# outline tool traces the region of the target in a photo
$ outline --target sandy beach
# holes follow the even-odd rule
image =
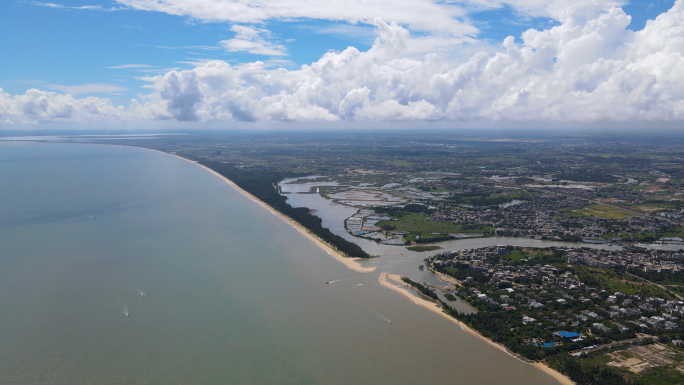
[[[347,267],[352,270],[363,273],[369,273],[375,271],[377,267],[363,267],[360,262],[364,259],[358,258],[350,258],[345,256],[327,243],[310,232],[308,230],[292,219],[275,210],[271,207],[227,178],[215,171],[199,163],[177,155],[159,151],[165,154],[171,155],[183,160],[193,163],[201,167],[222,179],[236,190],[249,199],[258,204],[294,228],[303,235],[316,244],[336,260],[342,263]]]
[[[380,281],[381,285],[385,286],[409,299],[417,305],[422,307],[442,316],[461,327],[461,329],[473,335],[492,346],[509,354],[515,356],[505,347],[492,341],[466,325],[462,322],[450,316],[442,311],[441,307],[439,307],[433,302],[417,297],[408,290],[409,285],[402,281],[399,275],[383,272],[380,276]],[[574,383],[570,378],[560,373],[541,363],[532,363],[530,364],[550,375],[564,385],[573,385]]]

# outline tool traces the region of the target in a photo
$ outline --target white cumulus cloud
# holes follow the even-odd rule
[[[33,89],[28,90],[24,95],[12,96],[0,88],[0,123],[32,123],[44,121],[69,121],[84,122],[110,120],[117,120],[128,117],[129,112],[122,107],[115,107],[110,100],[96,97],[89,97],[77,99],[69,95],[61,94]]]
[[[184,121],[390,121],[394,120],[493,121],[577,121],[684,120],[684,30],[684,0],[677,0],[671,9],[648,22],[643,30],[635,32],[627,29],[630,19],[619,7],[608,8],[589,17],[584,8],[559,13],[559,25],[543,30],[529,29],[518,42],[512,36],[505,39],[498,54],[479,52],[458,65],[433,53],[418,59],[406,57],[415,41],[407,29],[395,23],[374,20],[377,37],[371,48],[363,53],[352,46],[339,53],[328,53],[315,62],[295,70],[272,68],[262,62],[233,65],[223,61],[208,61],[188,70],[176,70],[147,78],[149,92],[126,108],[113,106],[104,98],[75,99],[71,96],[34,90],[18,96],[0,93],[0,121],[26,121],[46,119],[174,119]]]

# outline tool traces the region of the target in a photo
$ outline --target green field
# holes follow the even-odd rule
[[[413,164],[405,160],[387,160],[386,162],[396,167],[407,168],[411,167],[414,165]]]
[[[532,248],[523,248],[521,249],[514,250],[509,254],[505,255],[505,258],[514,261],[519,261],[523,259],[530,259],[541,258],[545,256],[550,256],[554,254],[549,251],[542,251],[536,250]]]
[[[600,268],[588,267],[575,267],[581,281],[585,281],[588,279],[592,282],[598,282],[598,288],[612,292],[619,291],[628,295],[633,295],[638,294],[642,296],[657,296],[665,298],[673,298],[662,289],[656,286],[643,281],[641,278],[628,274],[622,273]]]
[[[515,189],[511,191],[510,191],[505,194],[511,198],[516,199],[530,199],[534,196],[539,195],[539,193],[533,192],[527,191],[529,190],[519,189]]]
[[[676,227],[661,233],[656,234],[658,235],[656,236],[663,237],[677,237],[684,238],[684,227]]]
[[[563,216],[570,217],[597,217],[605,219],[624,219],[633,216],[626,212],[618,209],[606,206],[595,204],[587,206],[581,209],[576,209],[571,211],[567,211]]]
[[[506,256],[506,258],[515,261],[519,261],[528,257],[525,253],[524,251],[519,250],[515,250],[510,254]]]
[[[385,225],[393,226],[395,231],[421,234],[438,233],[477,233],[488,232],[490,228],[486,228],[474,230],[471,229],[465,230],[459,225],[455,225],[451,222],[447,221],[442,222],[426,221],[431,216],[421,213],[408,213],[404,212],[402,216],[390,221],[380,221],[375,225],[382,228]]]
[[[684,375],[671,367],[658,367],[646,371],[638,378],[641,384],[646,385],[675,385],[684,383]]]

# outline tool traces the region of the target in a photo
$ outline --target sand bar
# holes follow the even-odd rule
[[[365,267],[361,265],[362,258],[353,258],[347,257],[340,252],[336,250],[329,244],[310,232],[310,231],[289,217],[277,211],[250,193],[240,187],[232,181],[214,170],[199,163],[177,155],[159,151],[165,154],[175,156],[180,159],[190,162],[199,166],[219,177],[243,195],[261,206],[279,218],[293,227],[299,232],[317,245],[338,261],[342,263],[347,267],[352,270],[363,273],[367,273],[375,271],[377,267]]]
[[[380,281],[381,285],[385,286],[409,299],[416,304],[422,307],[442,316],[461,327],[461,329],[473,335],[494,347],[520,359],[518,356],[511,352],[504,346],[496,343],[472,329],[462,322],[450,316],[442,311],[441,307],[439,307],[433,302],[417,297],[406,288],[411,286],[402,281],[399,275],[383,272],[380,276]],[[564,385],[574,385],[575,383],[569,378],[558,371],[554,370],[542,363],[538,362],[530,364],[550,375]]]

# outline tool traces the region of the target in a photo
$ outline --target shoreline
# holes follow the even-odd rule
[[[438,307],[435,303],[415,296],[411,292],[402,286],[410,286],[402,281],[399,275],[382,272],[379,279],[382,286],[384,286],[398,293],[412,301],[417,305],[442,316],[459,326],[464,331],[476,337],[490,345],[522,361],[530,364],[548,374],[564,385],[576,385],[570,378],[540,362],[529,362],[522,359],[500,344],[496,343],[465,324],[459,320],[450,316],[442,311],[442,307]],[[399,286],[393,283],[401,285]]]
[[[163,151],[150,149],[151,150],[160,152],[164,154],[170,155],[194,164],[206,170],[219,177],[245,197],[256,203],[263,208],[267,210],[277,217],[293,227],[300,233],[322,249],[333,258],[344,265],[351,270],[362,273],[369,273],[375,271],[377,267],[363,267],[360,262],[361,258],[353,258],[347,257],[334,249],[328,244],[310,232],[304,227],[289,217],[277,211],[250,193],[240,187],[234,182],[212,169],[197,162],[175,154],[168,153]]]
[[[533,366],[549,375],[564,385],[576,385],[570,378],[540,362],[529,362],[522,359],[503,346],[489,339],[460,321],[443,312],[441,308],[434,303],[415,296],[403,286],[410,286],[401,280],[399,275],[382,272],[379,278],[380,284],[402,295],[417,305],[442,316],[459,326],[464,331],[478,338],[484,342],[520,360]],[[296,229],[300,233],[318,246],[339,262],[352,270],[363,273],[369,273],[375,271],[377,267],[364,267],[358,262],[359,258],[352,258],[346,257],[321,240],[295,221],[274,209],[221,174],[199,163],[175,154],[147,148],[154,151],[173,156],[201,167],[222,179],[241,194],[256,203]],[[386,277],[396,282],[399,286],[389,282]],[[430,270],[434,275],[438,272]],[[438,277],[445,275],[439,273]],[[454,279],[459,286],[459,281]]]
[[[427,269],[433,274],[437,276],[441,281],[453,284],[460,287],[464,285],[458,280],[452,277],[440,272],[435,270],[431,267]]]

